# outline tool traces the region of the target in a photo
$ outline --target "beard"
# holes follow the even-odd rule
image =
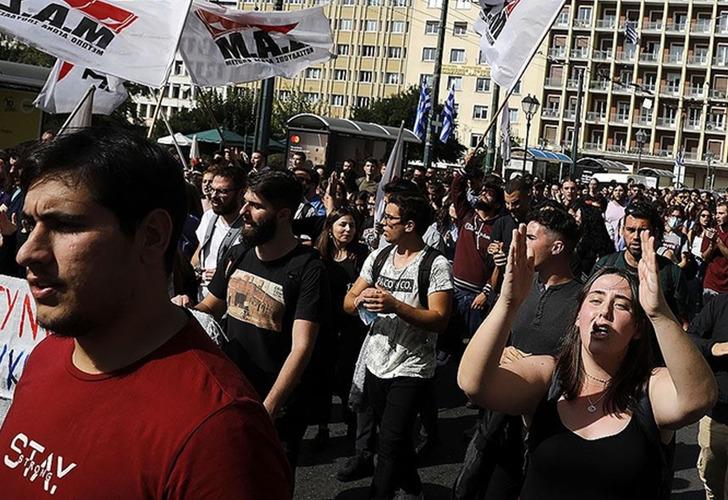
[[[495,204],[481,199],[477,199],[474,205],[474,209],[487,212],[491,212],[495,208]]]
[[[256,223],[251,220],[244,220],[245,224],[249,224],[249,227],[244,226],[241,232],[242,239],[247,248],[251,248],[268,242],[274,237],[277,227],[277,222],[274,217],[272,217],[259,223]]]
[[[235,212],[237,208],[235,200],[231,200],[227,202],[218,201],[220,202],[211,204],[211,208],[216,215],[221,216],[230,215]]]

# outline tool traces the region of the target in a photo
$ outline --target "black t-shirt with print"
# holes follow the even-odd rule
[[[231,248],[231,261],[235,263],[242,254],[235,271],[219,267],[208,289],[216,297],[227,302],[227,335],[229,340],[223,349],[245,374],[263,399],[274,383],[286,358],[291,351],[293,322],[297,319],[320,323],[329,308],[329,295],[324,266],[316,250],[300,245],[286,255],[273,261],[261,261],[254,250],[246,250],[241,245]]]

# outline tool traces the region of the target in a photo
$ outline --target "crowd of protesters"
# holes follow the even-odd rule
[[[456,171],[405,167],[401,175],[383,183],[387,162],[377,159],[349,159],[338,165],[313,165],[302,151],[293,153],[289,165],[271,169],[263,151],[245,155],[228,149],[194,164],[166,187],[157,175],[169,174],[170,154],[126,132],[91,129],[0,157],[0,274],[25,277],[37,288],[38,321],[76,343],[48,346],[32,356],[0,439],[12,438],[34,395],[51,391],[38,380],[52,354],[67,352],[76,370],[97,376],[133,367],[137,383],[118,381],[113,405],[147,378],[162,372],[158,401],[180,411],[173,430],[163,434],[156,470],[169,466],[164,478],[130,479],[129,491],[192,498],[279,498],[289,495],[306,428],[315,425],[314,450],[327,448],[334,401],[339,401],[352,452],[335,475],[342,482],[371,477],[369,499],[424,498],[416,456],[438,451],[438,406],[433,381],[450,362],[459,366],[457,382],[479,414],[451,495],[457,499],[667,498],[670,493],[676,430],[699,420],[700,455],[697,467],[709,498],[724,498],[728,467],[728,203],[724,193],[643,185],[636,182],[600,184],[596,179],[541,179],[527,175],[506,179],[483,172],[476,157],[469,154]],[[86,202],[108,208],[130,241],[123,258],[116,247],[100,260],[109,264],[115,255],[120,269],[103,270],[92,279],[118,279],[140,294],[121,294],[112,312],[55,318],[88,300],[104,307],[104,293],[79,278],[65,283],[59,258],[80,265],[97,257],[82,238],[93,224],[80,207]],[[98,336],[105,317],[115,330],[139,326],[141,319],[120,320],[119,314],[137,314],[145,299],[166,312],[145,316],[163,333],[109,359],[92,337],[71,330],[86,328]],[[197,402],[178,403],[165,375],[185,362],[208,367],[209,376],[189,374],[178,383],[213,393]],[[184,480],[214,467],[227,474],[234,449],[248,438],[257,445],[232,464],[244,468],[228,486],[218,478],[205,490],[206,477]],[[219,458],[199,449],[205,437],[185,426],[193,424],[229,443]],[[102,392],[83,392],[68,381],[69,391],[84,405]],[[194,316],[218,347],[203,342],[189,324]],[[173,358],[191,350],[204,354],[170,361],[164,370],[148,360]],[[60,300],[73,283],[88,294]],[[160,284],[173,310],[155,303]],[[147,431],[119,424],[128,431],[155,436],[155,418]],[[137,404],[155,392],[130,393]],[[118,160],[119,144],[136,151]],[[169,456],[176,451],[185,459],[177,466]],[[278,482],[269,494],[259,495],[272,480]],[[63,213],[72,196],[84,198]],[[255,465],[262,442],[269,448]],[[149,413],[130,404],[127,413]],[[239,430],[230,422],[247,418]],[[105,348],[123,345],[115,338]],[[232,366],[245,376],[237,381]]]

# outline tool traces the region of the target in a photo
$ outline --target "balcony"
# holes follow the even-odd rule
[[[691,33],[696,34],[710,34],[713,28],[711,20],[703,19],[699,19],[694,22],[691,27]]]
[[[621,125],[628,125],[629,123],[629,115],[627,114],[615,114],[610,121],[611,123]]]
[[[585,144],[584,142],[582,149],[585,150],[589,150],[596,151],[601,150],[601,142],[586,142]]]
[[[644,52],[640,54],[640,62],[651,63],[658,63],[659,53]]]
[[[713,66],[720,67],[728,67],[728,57],[718,56],[720,57],[714,57],[713,60]]]
[[[720,23],[716,26],[716,30],[715,33],[719,35],[728,35],[728,22],[718,22]]]
[[[650,83],[646,83],[641,85],[641,88],[645,91],[653,93],[657,92],[656,91],[656,84],[657,83],[654,82]]]
[[[712,89],[710,89],[709,94],[710,98],[713,99],[717,99],[724,100],[728,99],[728,90]]]
[[[660,93],[662,95],[678,97],[680,93],[680,85],[679,81],[674,83],[665,83],[662,87]]]
[[[564,119],[569,120],[574,120],[576,116],[575,110],[571,109],[567,109],[564,115]]]
[[[612,144],[607,146],[606,150],[610,152],[624,153],[628,153],[628,148],[623,144]]]
[[[565,47],[553,47],[548,49],[548,56],[554,58],[565,58],[567,53],[567,51]]]
[[[682,53],[679,54],[675,53],[670,53],[665,56],[663,62],[666,64],[671,64],[680,65],[684,62],[684,58]]]
[[[570,57],[573,59],[588,59],[589,55],[589,49],[587,48],[578,48],[576,49],[572,49],[570,53]]]
[[[664,157],[669,157],[673,156],[673,147],[668,148],[670,149],[659,148],[654,150],[654,154],[655,156]]]
[[[726,125],[725,120],[713,120],[709,119],[706,123],[705,127],[706,133],[724,133],[726,130]]]
[[[687,131],[700,131],[701,129],[701,121],[698,117],[698,119],[690,119],[686,120],[686,121],[683,128]]]
[[[663,29],[663,25],[662,21],[648,21],[643,24],[643,31],[648,31],[661,32]]]
[[[578,79],[568,79],[567,82],[567,89],[570,90],[577,90],[578,88]]]
[[[683,153],[683,158],[686,160],[696,161],[699,160],[699,155],[697,151],[687,151]]]
[[[591,111],[587,113],[587,118],[586,116],[587,121],[591,121],[597,123],[603,123],[606,119],[606,114],[602,112],[596,111]]]
[[[545,79],[544,84],[547,87],[555,87],[560,88],[562,85],[563,79],[559,78],[550,77]]]
[[[688,57],[688,65],[695,66],[708,66],[710,59],[708,54],[697,54]]]
[[[652,115],[648,114],[646,115],[642,115],[638,116],[634,122],[636,124],[640,125],[651,126],[653,122],[653,118]]]
[[[676,125],[676,118],[674,117],[658,117],[657,120],[656,125],[660,127],[669,128],[674,129]]]
[[[600,19],[596,21],[596,29],[612,29],[615,27],[616,23],[616,19],[612,17],[610,18]]]
[[[590,82],[589,87],[592,90],[602,91],[606,91],[609,87],[610,81],[608,80],[594,80]]]
[[[561,111],[557,108],[544,108],[542,111],[542,117],[545,118],[559,118],[560,112]]]
[[[616,62],[634,62],[635,60],[635,52],[633,51],[618,51],[615,58]]]
[[[591,19],[589,19],[575,18],[573,26],[576,28],[590,28],[591,26]]]
[[[668,22],[665,31],[669,33],[685,33],[687,26],[688,25],[684,22],[679,23],[673,22]]]
[[[593,60],[598,61],[607,61],[611,59],[612,57],[612,51],[610,50],[594,50],[592,54],[592,56]]]
[[[701,99],[705,97],[705,89],[702,85],[700,86],[694,86],[686,87],[685,96],[692,98],[701,98]]]

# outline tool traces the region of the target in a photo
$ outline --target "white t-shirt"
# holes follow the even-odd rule
[[[200,249],[200,267],[203,269],[216,269],[217,263],[218,251],[222,242],[230,227],[223,217],[219,215],[215,224],[215,228],[212,234],[210,241],[205,247]],[[209,226],[214,219],[216,214],[212,210],[208,210],[203,215],[196,231],[196,235],[201,246]]]
[[[437,333],[418,328],[401,319],[394,314],[379,314],[370,329],[364,357],[367,369],[376,376],[383,379],[405,376],[409,377],[430,378],[434,376],[436,364],[436,347]],[[394,267],[395,248],[389,254],[379,274],[376,284],[388,291],[397,299],[413,307],[422,307],[419,302],[418,271],[424,252],[420,252],[410,264],[402,268]],[[440,291],[453,290],[452,268],[444,256],[439,256],[433,261],[428,290],[428,295]],[[369,255],[364,264],[360,276],[368,283],[373,284],[373,266],[376,256],[385,248],[380,248]]]

